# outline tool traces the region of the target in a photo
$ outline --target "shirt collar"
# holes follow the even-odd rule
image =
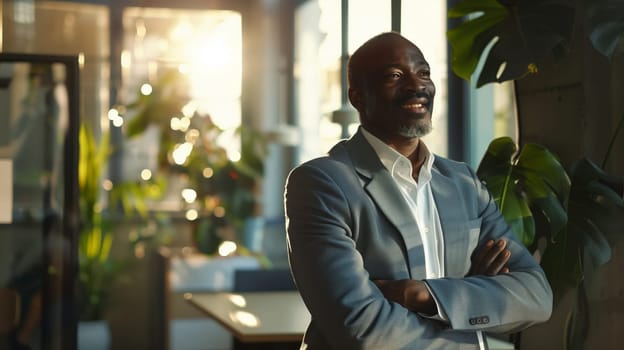
[[[373,149],[386,169],[390,172],[393,177],[396,175],[396,165],[402,160],[406,161],[409,166],[410,178],[412,169],[411,162],[408,158],[404,156],[372,134],[362,127],[360,127],[363,135]],[[420,138],[419,143],[419,152],[426,157],[425,161],[420,171],[419,178],[419,183],[423,183],[428,182],[431,178],[431,171],[434,160],[434,155],[429,151],[424,142]]]

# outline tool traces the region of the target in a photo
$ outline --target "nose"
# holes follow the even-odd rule
[[[407,75],[405,81],[406,81],[404,86],[405,90],[415,92],[422,92],[426,91],[427,87],[427,83],[420,78],[417,72],[416,73],[412,73]]]

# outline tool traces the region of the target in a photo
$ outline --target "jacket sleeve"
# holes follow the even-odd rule
[[[452,329],[459,330],[481,330],[496,333],[518,331],[539,322],[547,321],[552,311],[552,291],[543,271],[536,260],[515,236],[505,221],[491,195],[470,168],[466,166],[474,183],[469,186],[477,191],[473,196],[477,202],[476,206],[481,223],[479,239],[479,247],[489,240],[502,238],[507,240],[507,248],[512,252],[508,265],[510,273],[493,276],[473,276],[458,278],[446,278],[426,280],[429,286],[447,317]]]

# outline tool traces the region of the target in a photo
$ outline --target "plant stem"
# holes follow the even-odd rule
[[[619,122],[614,134],[611,139],[605,156],[601,165],[601,168],[604,169],[609,158],[617,137],[619,133],[623,128],[624,124],[624,115],[623,113],[622,117]]]
[[[505,201],[506,199],[506,194],[508,190],[510,181],[511,181],[511,173],[512,173],[515,162],[512,162],[512,164],[509,168],[506,175],[500,202],[500,208],[501,213],[504,212]]]

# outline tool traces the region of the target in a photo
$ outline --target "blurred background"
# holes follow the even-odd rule
[[[464,80],[454,70],[459,59],[446,35],[462,21],[448,10],[461,1],[391,0],[109,0],[59,1],[1,0],[0,5],[0,177],[0,244],[1,330],[0,349],[21,349],[20,339],[31,349],[231,349],[231,334],[183,300],[184,293],[234,290],[234,271],[241,269],[286,269],[288,265],[284,225],[283,187],[290,168],[328,151],[333,144],[355,132],[359,118],[346,99],[345,63],[351,53],[369,38],[384,31],[397,30],[420,47],[429,61],[437,90],[431,134],[423,138],[433,153],[466,162],[477,169],[492,139],[508,137],[518,146],[533,142],[548,147],[566,170],[581,156],[598,163],[622,199],[621,183],[624,172],[624,136],[618,136],[624,113],[624,50],[617,40],[606,56],[597,50],[586,30],[597,23],[611,24],[611,37],[622,38],[622,18],[583,17],[585,1],[561,1],[564,10],[559,17],[546,8],[544,23],[566,27],[546,54],[530,56],[520,75],[505,75],[504,64],[492,82],[477,79],[485,59],[474,60],[474,79]],[[579,289],[577,280],[561,293],[562,306],[549,323],[510,340],[520,349],[554,349],[566,347],[616,349],[624,343],[617,331],[624,327],[624,285],[621,281],[622,244],[612,238],[601,240],[592,287]],[[577,303],[583,303],[585,323],[569,322]],[[90,340],[91,324],[103,325],[104,340]],[[579,339],[563,336],[573,323],[584,329]],[[615,1],[601,0],[602,10],[620,10]],[[552,38],[538,28],[527,32],[535,38]],[[483,51],[508,38],[502,32]],[[487,13],[476,8],[471,18]],[[610,231],[624,231],[624,226],[611,226]]]

